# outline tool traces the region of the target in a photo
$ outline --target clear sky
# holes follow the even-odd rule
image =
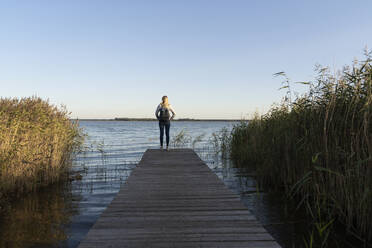
[[[294,82],[313,79],[315,63],[340,68],[355,58],[363,58],[363,48],[372,46],[372,1],[318,1],[206,0],[131,0],[63,0],[59,1],[17,0],[0,0],[0,97],[19,97],[37,95],[55,104],[64,104],[72,112],[71,117],[89,118],[140,117],[153,117],[155,109],[163,95],[167,95],[179,118],[246,118],[255,111],[266,112],[273,102],[279,102],[285,92],[279,90],[281,79],[272,77],[274,72],[285,71]]]

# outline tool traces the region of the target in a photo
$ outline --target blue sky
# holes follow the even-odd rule
[[[89,118],[139,117],[153,117],[154,111],[162,96],[167,94],[179,118],[247,118],[255,111],[266,112],[273,102],[279,102],[285,92],[279,90],[281,80],[272,76],[274,72],[285,71],[292,81],[311,80],[314,76],[314,65],[318,63],[336,68],[352,62],[354,58],[363,58],[363,48],[372,46],[372,1],[316,1],[180,0],[117,1],[111,0],[15,1],[1,0],[0,8],[0,97],[19,97],[37,95],[55,104],[64,104],[72,112],[70,117]],[[296,87],[296,91],[303,92],[303,88]]]

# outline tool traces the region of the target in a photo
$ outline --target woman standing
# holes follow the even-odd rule
[[[169,147],[169,137],[170,121],[173,120],[176,115],[175,112],[172,107],[168,102],[168,97],[163,95],[162,100],[162,101],[158,106],[155,113],[156,118],[159,120],[160,136],[160,149],[163,149],[163,142],[164,130],[165,128],[166,140],[166,147],[167,151],[169,150],[168,145]],[[170,111],[172,113],[172,117],[170,113]]]

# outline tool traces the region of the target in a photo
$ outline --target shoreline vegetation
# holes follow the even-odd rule
[[[122,117],[124,118],[105,119],[72,119],[70,120],[87,121],[159,121],[155,118],[130,118]],[[243,120],[239,119],[201,119],[183,118],[178,118],[171,121],[212,121],[222,121],[224,122],[229,121],[233,121],[240,122]]]
[[[68,179],[72,156],[81,146],[83,140],[83,136],[77,122],[74,122],[69,119],[67,110],[62,106],[59,108],[40,98],[36,97],[30,97],[26,98],[0,98],[0,105],[0,211],[3,204],[8,200],[28,192],[36,190],[42,187]]]
[[[365,51],[365,61],[355,62],[350,66],[346,66],[336,75],[331,74],[329,69],[320,67],[316,68],[317,76],[313,82],[300,82],[309,86],[307,93],[292,100],[291,84],[285,73],[281,72],[275,75],[284,77],[283,88],[288,90],[282,103],[274,106],[265,115],[257,115],[248,122],[243,122],[235,126],[232,131],[224,136],[221,143],[226,153],[233,161],[236,166],[250,169],[256,171],[260,185],[268,189],[283,191],[305,208],[314,221],[312,230],[304,241],[306,247],[327,247],[327,240],[332,231],[333,223],[340,223],[344,226],[346,231],[363,242],[366,248],[372,240],[372,93],[372,77],[371,52]]]

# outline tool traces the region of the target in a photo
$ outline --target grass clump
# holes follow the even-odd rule
[[[327,68],[317,67],[317,76],[314,82],[305,82],[310,87],[307,93],[291,101],[291,94],[289,80],[285,80],[284,88],[288,89],[287,95],[281,104],[275,106],[267,113],[261,116],[257,115],[250,122],[243,122],[232,130],[230,141],[230,156],[237,166],[252,167],[256,170],[262,184],[274,188],[281,188],[304,204],[315,219],[321,219],[325,227],[334,220],[344,223],[348,230],[367,242],[372,240],[372,116],[372,76],[371,53],[366,52],[366,60],[361,62],[355,62],[350,66],[346,66],[336,75],[332,75]],[[284,72],[276,74],[285,76]]]
[[[82,144],[82,136],[78,124],[70,121],[68,117],[68,113],[65,107],[58,108],[50,104],[49,102],[37,97],[31,97],[27,98],[0,98],[0,105],[0,196],[18,195],[56,182],[66,177],[70,164],[72,153]]]

